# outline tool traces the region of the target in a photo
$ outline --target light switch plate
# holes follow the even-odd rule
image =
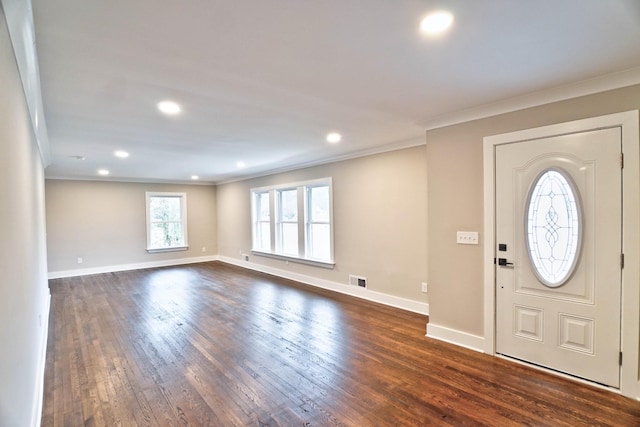
[[[457,231],[457,243],[459,244],[478,245],[479,241],[478,232],[461,231]]]

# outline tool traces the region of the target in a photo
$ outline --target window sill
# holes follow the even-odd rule
[[[252,254],[259,256],[287,261],[308,265],[329,269],[334,269],[335,263],[331,261],[322,261],[310,259],[301,258],[278,254],[253,250],[252,249]]]
[[[185,251],[189,249],[189,247],[187,246],[174,246],[176,247],[158,248],[148,248],[146,249],[147,253],[161,253],[166,252]]]

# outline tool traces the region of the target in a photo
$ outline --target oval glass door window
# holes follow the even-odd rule
[[[581,244],[582,224],[582,214],[577,191],[570,176],[563,170],[554,168],[543,171],[535,180],[528,195],[525,220],[527,249],[534,272],[539,280],[546,286],[554,288],[561,286],[570,278],[576,266],[579,256]]]

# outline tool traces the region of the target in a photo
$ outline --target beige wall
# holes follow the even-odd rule
[[[329,177],[333,178],[335,268],[331,270],[316,267],[251,255],[250,262],[347,285],[349,273],[367,277],[369,290],[426,303],[428,296],[420,291],[420,285],[426,278],[426,191],[425,146],[411,148],[248,180],[218,186],[218,249],[221,256],[240,259],[240,253],[251,253],[251,224],[250,189],[258,187]]]
[[[240,253],[251,253],[250,188],[260,187],[328,177],[333,177],[334,205],[335,269],[328,269],[251,255],[250,263],[347,285],[349,273],[368,277],[370,290],[419,302],[429,302],[431,324],[478,336],[483,336],[484,303],[483,266],[483,234],[479,246],[456,245],[455,231],[483,231],[483,168],[482,143],[486,136],[640,108],[640,85],[628,87],[427,131],[427,145],[282,173],[213,187],[47,180],[47,215],[50,271],[67,270],[216,254],[240,261]],[[190,251],[150,255],[145,253],[144,191],[189,191],[189,235]],[[429,294],[420,293],[420,284],[423,280],[429,282]],[[76,258],[84,257],[84,264],[77,265]],[[202,246],[207,246],[207,253],[199,252]]]
[[[630,87],[531,108],[511,113],[428,131],[427,136],[428,210],[428,276],[430,296],[430,323],[479,336],[483,335],[483,235],[478,246],[456,245],[455,234],[457,230],[483,231],[483,164],[482,151],[483,137],[513,131],[636,109],[640,109],[640,85]]]
[[[88,181],[46,180],[46,204],[48,259],[50,272],[56,272],[80,269],[113,266],[217,255],[216,218],[216,191],[215,186],[155,184]],[[147,191],[187,192],[188,234],[189,251],[182,251],[150,254],[146,253],[146,212],[145,195]],[[83,258],[83,264],[76,263],[78,256]]]
[[[38,404],[41,398],[44,348],[46,333],[49,294],[46,277],[47,268],[45,238],[44,193],[43,167],[35,138],[33,133],[19,74],[5,24],[5,17],[0,7],[0,237],[0,329],[0,426],[23,426],[36,425],[39,419]]]

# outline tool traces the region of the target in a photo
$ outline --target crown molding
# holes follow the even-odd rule
[[[455,112],[435,117],[422,123],[426,131],[489,117],[538,106],[620,88],[640,84],[640,67],[630,69],[569,84],[542,90]]]
[[[322,165],[344,161],[394,151],[425,145],[426,145],[426,135],[417,137],[375,147],[368,149],[353,152],[338,156],[335,156],[314,161],[307,162],[270,170],[250,175],[245,175],[230,179],[220,181],[215,185],[221,185],[263,177]]]

